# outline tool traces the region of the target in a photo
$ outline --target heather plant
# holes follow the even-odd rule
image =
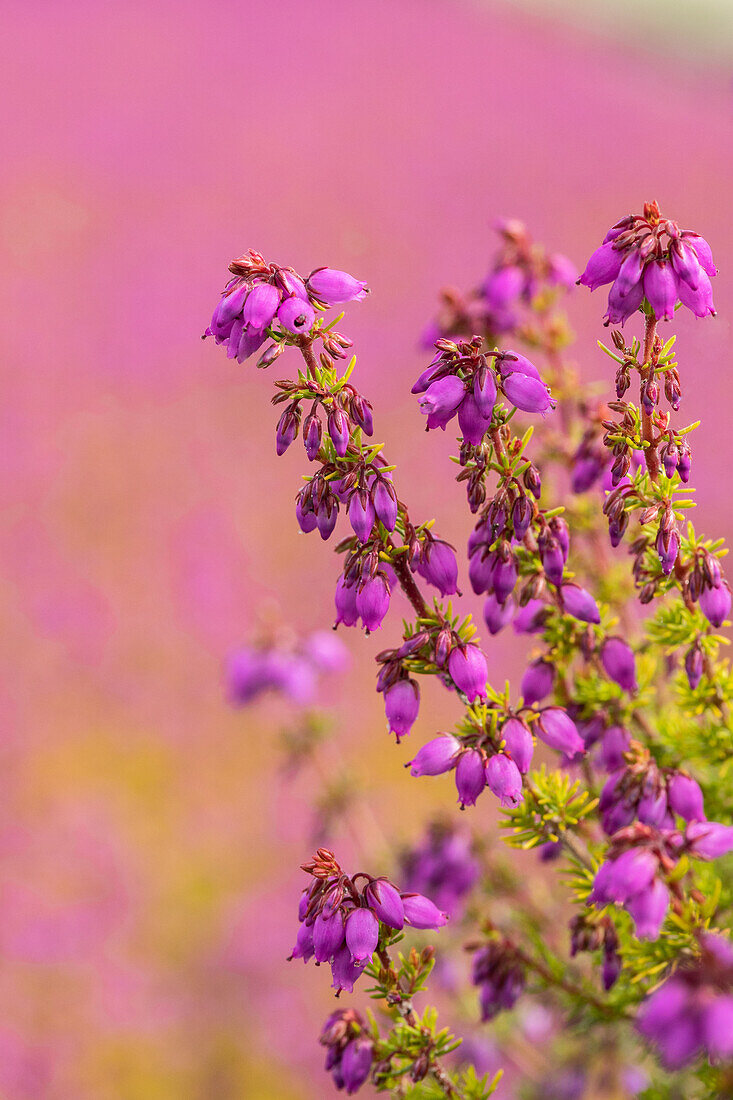
[[[330,539],[342,512],[350,529],[334,546],[341,565],[335,585],[335,626],[389,631],[389,645],[378,654],[376,684],[396,743],[409,735],[420,714],[420,681],[433,676],[454,694],[458,713],[452,730],[434,731],[410,753],[409,774],[422,784],[429,776],[468,815],[479,800],[501,824],[508,856],[487,841],[485,825],[470,838],[449,819],[426,824],[424,838],[378,874],[344,872],[334,854],[321,846],[303,868],[309,878],[300,901],[294,957],[329,965],[339,1004],[320,1034],[334,1085],[353,1094],[367,1081],[394,1096],[485,1098],[500,1084],[473,1056],[479,1020],[497,1038],[521,1097],[715,1097],[733,1095],[733,948],[727,935],[733,898],[730,782],[733,676],[720,651],[732,596],[722,568],[723,542],[698,534],[688,517],[693,507],[691,425],[679,422],[684,376],[669,329],[679,308],[703,318],[713,314],[711,248],[703,237],[664,217],[654,202],[613,225],[579,277],[569,259],[538,247],[517,221],[499,223],[500,249],[483,284],[467,292],[447,288],[423,340],[430,359],[411,389],[427,429],[457,432],[456,473],[476,522],[465,552],[407,507],[382,444],[373,442],[373,406],[355,385],[355,357],[331,307],[365,299],[366,284],[341,271],[321,267],[305,277],[251,252],[236,260],[207,332],[233,357],[268,369],[287,350],[300,355],[300,365],[275,385],[277,454],[302,439],[308,467],[294,507],[300,529]],[[591,290],[609,286],[605,315],[613,386],[583,384],[566,358],[572,336],[563,312],[564,297],[576,281]],[[519,685],[505,683],[499,650],[483,649],[471,616],[462,611],[458,577],[465,565],[469,585],[484,599],[483,622],[489,637],[511,629],[528,641],[527,667]],[[439,1027],[436,1009],[414,1007],[429,982],[439,1000],[455,981],[441,962],[441,950],[468,960],[453,989],[453,1011],[468,1042]],[[380,1016],[341,1003],[359,981],[377,999]],[[522,1005],[540,1004],[547,1018],[542,1037],[528,1032]],[[400,627],[389,606],[399,588],[411,612]],[[424,932],[441,928],[433,946]]]

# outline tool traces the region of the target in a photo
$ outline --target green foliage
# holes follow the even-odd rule
[[[572,780],[570,776],[558,771],[549,771],[544,765],[538,770],[532,772],[525,788],[525,798],[519,805],[505,811],[505,820],[501,821],[502,827],[512,831],[507,839],[510,846],[528,849],[545,842],[561,840],[565,834],[577,829],[581,821],[590,815],[597,805],[597,799],[591,797],[579,780]]]

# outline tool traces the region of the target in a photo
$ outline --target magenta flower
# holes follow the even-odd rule
[[[445,925],[448,920],[448,915],[440,910],[431,900],[421,894],[413,893],[405,893],[401,894],[406,922],[417,929],[437,929]]]
[[[379,628],[389,608],[390,600],[390,589],[386,578],[382,573],[378,573],[373,577],[367,577],[357,589],[356,596],[356,609],[366,630],[371,632]]]
[[[486,685],[488,678],[488,670],[485,656],[477,645],[470,644],[455,646],[451,651],[448,662],[449,673],[457,688],[467,696],[470,702],[486,698]]]
[[[363,908],[358,908],[351,911],[346,921],[345,930],[346,943],[349,950],[352,963],[359,964],[368,962],[376,949],[379,936],[379,921],[371,909]]]
[[[315,311],[309,302],[305,301],[295,294],[284,300],[277,311],[277,318],[283,327],[294,334],[308,333],[312,327],[315,320]]]
[[[520,691],[526,706],[531,706],[547,697],[552,691],[554,685],[555,673],[553,665],[547,660],[541,658],[529,664],[521,680]]]
[[[699,785],[694,779],[680,772],[676,772],[668,779],[667,790],[669,807],[671,811],[687,821],[705,821],[706,817],[704,812],[703,795]]]
[[[505,721],[500,730],[500,735],[505,743],[504,750],[512,759],[521,773],[528,773],[531,764],[534,748],[534,741],[530,730],[526,723],[520,719],[512,717]]]
[[[467,749],[460,754],[455,769],[455,781],[461,808],[474,805],[486,785],[484,755],[478,749]]]
[[[625,907],[634,921],[637,935],[639,939],[653,941],[657,940],[668,910],[670,897],[669,890],[662,880],[655,878],[650,885],[628,899]]]
[[[335,593],[336,619],[336,625],[341,624],[348,626],[353,626],[357,624],[359,617],[359,612],[357,608],[357,585],[346,580],[343,575],[338,580]]]
[[[600,651],[601,662],[608,676],[625,691],[632,694],[638,690],[635,667],[635,656],[629,645],[621,638],[614,636],[605,638]]]
[[[515,609],[513,599],[508,599],[501,604],[494,593],[488,595],[484,603],[483,612],[484,620],[490,635],[494,636],[512,621]]]
[[[356,279],[344,271],[324,267],[316,270],[311,273],[306,281],[307,289],[316,298],[327,305],[363,300],[369,291],[365,282]]]
[[[402,679],[397,681],[384,692],[385,710],[389,727],[389,732],[395,734],[398,740],[409,733],[419,713],[420,692],[417,682],[411,679]]]
[[[730,614],[731,608],[731,592],[726,582],[722,582],[718,587],[704,587],[700,595],[699,602],[701,611],[714,628],[721,627]]]
[[[585,750],[584,742],[580,736],[574,723],[567,713],[559,707],[549,707],[541,711],[536,727],[537,735],[544,743],[571,758]]]
[[[423,544],[422,551],[413,564],[413,568],[430,584],[438,589],[443,597],[458,593],[458,567],[455,553],[450,545],[443,540],[435,539],[430,539]]]
[[[442,774],[452,769],[455,765],[456,759],[461,747],[461,741],[449,734],[437,737],[424,745],[409,764],[412,776],[433,775]]]
[[[345,932],[343,915],[340,909],[330,915],[325,909],[316,917],[313,927],[313,943],[315,959],[318,963],[329,961],[343,944]]]
[[[585,589],[573,583],[563,584],[559,591],[562,603],[565,612],[578,620],[590,623],[600,623],[600,613],[596,602],[592,595]]]
[[[545,415],[555,406],[549,390],[544,383],[528,375],[515,371],[502,380],[502,389],[508,401],[521,411]]]
[[[522,799],[522,779],[520,771],[515,761],[502,753],[498,753],[490,758],[485,769],[486,784],[495,796],[500,799],[501,806],[508,807],[517,805]]]
[[[403,929],[405,916],[403,902],[399,891],[390,883],[383,879],[374,879],[367,887],[365,891],[365,897],[375,913],[378,919],[392,928],[399,930]]]
[[[425,392],[419,398],[419,406],[422,413],[427,416],[427,428],[431,429],[439,427],[444,430],[447,424],[456,414],[465,394],[464,382],[452,375],[432,382]]]

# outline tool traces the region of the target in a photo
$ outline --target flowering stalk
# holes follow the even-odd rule
[[[300,350],[304,365],[295,378],[277,381],[276,451],[283,453],[301,433],[312,471],[295,500],[299,526],[329,539],[343,508],[353,531],[336,546],[344,561],[335,596],[337,625],[381,628],[395,587],[401,587],[414,613],[397,644],[378,654],[377,690],[383,694],[388,725],[398,741],[409,734],[419,715],[421,675],[435,675],[454,691],[466,709],[454,728],[422,744],[409,763],[413,776],[454,775],[459,805],[471,808],[487,786],[503,809],[510,845],[538,850],[550,864],[562,850],[573,877],[575,913],[569,922],[570,953],[595,960],[602,992],[567,977],[549,926],[537,937],[526,912],[514,918],[539,951],[484,922],[487,937],[474,958],[484,1020],[524,997],[527,973],[556,993],[576,1028],[584,1006],[617,1043],[660,976],[681,973],[669,1000],[714,987],[723,993],[714,1012],[700,1014],[679,1066],[706,1052],[715,1066],[700,1079],[723,1082],[716,1063],[730,1054],[719,1027],[730,1020],[728,963],[711,968],[708,931],[733,908],[733,885],[712,862],[733,848],[730,804],[719,782],[719,769],[730,769],[731,670],[719,658],[718,630],[731,610],[731,594],[721,570],[722,547],[678,526],[689,507],[690,427],[675,428],[661,398],[676,412],[683,392],[672,339],[663,343],[657,331],[680,304],[702,317],[712,313],[712,255],[703,237],[680,228],[650,203],[612,228],[578,280],[591,289],[612,282],[605,323],[621,326],[640,311],[644,318],[643,342],[614,330],[609,354],[616,363],[616,400],[604,405],[590,388],[581,386],[563,356],[569,333],[555,305],[576,278],[571,263],[536,247],[518,223],[502,223],[503,248],[486,282],[475,293],[444,292],[442,313],[429,335],[433,357],[412,388],[429,431],[458,422],[460,474],[476,524],[468,545],[470,585],[485,598],[484,619],[490,636],[512,626],[539,643],[517,693],[493,688],[471,621],[437,599],[427,602],[421,581],[448,597],[459,595],[456,551],[426,523],[415,523],[398,493],[381,445],[372,444],[372,406],[352,383],[353,358],[343,375],[336,368],[352,344],[322,317],[329,305],[365,297],[365,285],[342,272],[321,268],[304,278],[251,252],[237,261],[208,331],[241,361],[270,340],[257,365],[267,367],[290,345]],[[448,1095],[483,1096],[474,1074],[458,1087],[436,1057],[450,1052],[413,1016],[411,980],[427,975],[427,957],[414,955],[396,971],[387,952],[414,905],[386,879],[345,875],[325,850],[309,870],[316,880],[305,900],[295,956],[331,962],[336,990],[350,987],[368,966],[379,994],[395,1004],[405,1033],[383,1042],[373,1030],[368,1055],[360,1024],[340,1021],[332,1047],[335,1082],[350,1091],[363,1073],[391,1092],[427,1076]],[[655,603],[654,615],[642,623],[613,552],[628,533],[641,608]],[[558,755],[563,770],[531,767],[538,742]],[[653,1040],[659,1033],[651,1007],[640,1013],[639,1032]],[[639,379],[639,406],[624,399],[635,370]],[[611,549],[604,545],[603,515],[608,520]],[[540,419],[516,429],[526,415]]]

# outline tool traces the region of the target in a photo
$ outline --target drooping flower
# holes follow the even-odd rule
[[[525,973],[524,966],[510,943],[505,940],[492,940],[485,946],[479,949],[473,957],[472,980],[474,985],[478,986],[482,1021],[488,1021],[494,1018],[499,1012],[513,1007],[524,988],[525,982]]]
[[[467,696],[470,702],[474,702],[477,698],[486,699],[486,685],[488,677],[488,669],[485,656],[477,645],[469,644],[456,646],[452,649],[448,661],[449,673],[457,688]]]
[[[356,279],[344,271],[323,267],[311,272],[306,281],[306,285],[310,293],[320,301],[329,306],[356,300],[363,300],[369,291],[365,282]]]
[[[548,707],[541,711],[535,727],[539,738],[546,744],[572,758],[576,754],[584,752],[585,746],[574,723],[565,710],[558,707]]]
[[[638,690],[635,667],[635,657],[631,648],[622,638],[615,636],[609,636],[603,642],[600,652],[601,661],[608,676],[625,691],[632,694]]]
[[[407,890],[419,892],[431,898],[439,909],[454,917],[460,912],[464,898],[480,874],[480,866],[473,852],[469,835],[453,826],[441,822],[430,825],[425,837],[418,845],[403,856],[401,864],[402,878]]]
[[[540,658],[529,665],[524,674],[521,681],[520,692],[525,703],[529,706],[541,701],[549,695],[553,688],[555,677],[555,670],[552,664],[547,660]]]
[[[500,799],[501,806],[516,806],[522,799],[522,779],[520,770],[514,760],[502,753],[498,753],[490,757],[485,769],[486,783],[494,795]]]
[[[385,710],[389,727],[389,732],[395,734],[398,740],[409,733],[419,713],[420,694],[417,682],[409,678],[398,680],[384,692]]]

